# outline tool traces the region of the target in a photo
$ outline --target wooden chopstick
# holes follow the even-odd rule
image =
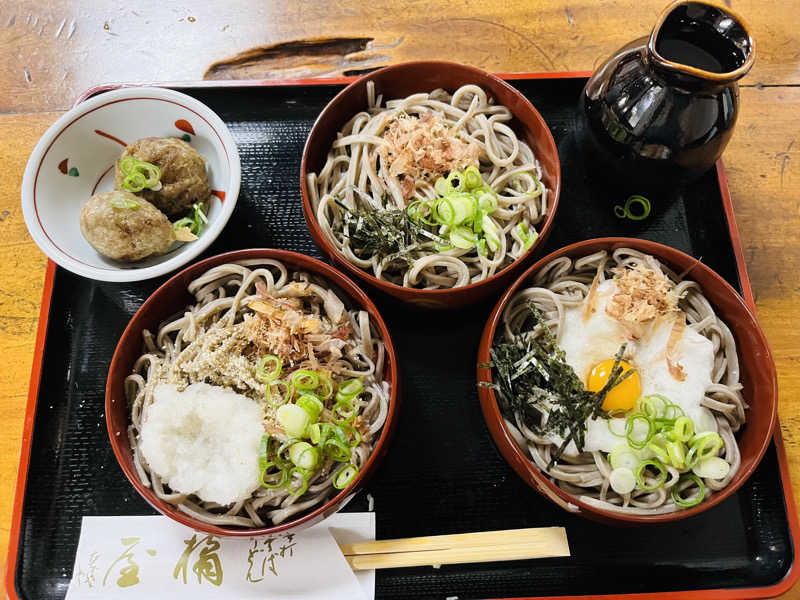
[[[565,530],[561,527],[548,527],[471,533],[361,542],[339,545],[350,566],[355,570],[478,562],[485,562],[567,556],[571,555]]]

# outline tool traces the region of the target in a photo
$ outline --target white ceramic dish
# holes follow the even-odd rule
[[[64,268],[90,279],[121,282],[143,280],[166,274],[182,266],[199,255],[215,240],[230,218],[238,197],[241,173],[240,160],[234,140],[223,121],[205,105],[182,93],[160,88],[125,88],[101,94],[79,104],[56,121],[38,142],[27,164],[22,185],[22,208],[27,227],[35,242],[51,259]],[[122,263],[100,256],[82,236],[79,226],[79,211],[92,194],[113,189],[113,166],[126,144],[145,137],[172,137],[184,137],[207,161],[209,183],[214,191],[208,211],[209,224],[196,241],[173,246],[167,253],[134,263]]]

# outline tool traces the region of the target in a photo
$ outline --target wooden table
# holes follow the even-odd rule
[[[0,165],[0,344],[4,356],[0,373],[0,564],[4,562],[42,284],[46,259],[26,232],[19,200],[22,173],[29,154],[42,132],[87,88],[103,82],[138,82],[250,78],[288,78],[350,74],[399,61],[428,58],[456,60],[496,72],[588,70],[631,38],[648,33],[666,0],[455,0],[451,2],[440,0],[372,1],[271,0],[250,8],[242,1],[207,0],[179,6],[156,0],[130,4],[100,0],[90,4],[67,0],[37,3],[30,0],[6,0],[0,8]],[[800,499],[800,355],[800,199],[800,54],[800,8],[790,0],[725,0],[747,19],[757,44],[757,64],[742,82],[740,122],[724,157],[761,323],[775,353],[781,390],[779,412],[791,468],[795,498]],[[800,586],[786,597],[800,597]]]

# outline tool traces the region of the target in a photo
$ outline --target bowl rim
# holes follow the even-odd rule
[[[390,294],[399,292],[419,294],[421,298],[434,299],[452,294],[465,294],[489,285],[507,274],[508,270],[530,258],[543,244],[552,227],[560,199],[561,185],[561,165],[558,149],[549,126],[536,108],[525,95],[497,75],[470,65],[451,61],[431,60],[420,60],[399,63],[387,66],[364,75],[349,83],[330,100],[315,121],[306,140],[302,155],[300,170],[300,187],[303,212],[313,239],[322,250],[351,275],[364,280],[370,284]],[[537,239],[526,252],[505,267],[486,279],[459,287],[450,288],[428,289],[405,287],[376,277],[371,273],[350,262],[327,238],[321,229],[311,206],[311,199],[307,188],[308,158],[311,141],[335,107],[354,89],[382,74],[400,69],[417,68],[424,65],[435,65],[444,69],[455,68],[471,71],[477,76],[491,80],[498,86],[506,89],[519,98],[528,106],[534,119],[541,122],[545,136],[545,142],[555,159],[555,169],[553,175],[555,186],[551,193],[552,199],[552,207],[546,214]],[[517,114],[512,112],[513,117],[518,119]]]
[[[282,532],[302,525],[309,526],[327,517],[333,507],[337,511],[345,505],[373,473],[378,463],[387,450],[396,425],[400,398],[399,390],[400,384],[397,356],[391,336],[383,318],[374,303],[354,282],[331,266],[315,258],[292,251],[268,248],[252,248],[222,253],[187,266],[157,288],[136,311],[121,335],[113,353],[106,382],[104,403],[107,433],[117,462],[131,484],[150,505],[168,518],[199,531],[227,537],[255,536]],[[381,334],[386,350],[386,364],[392,376],[388,411],[381,433],[364,466],[350,484],[322,504],[297,518],[269,527],[242,528],[204,523],[175,508],[167,513],[163,509],[167,503],[157,498],[151,488],[144,485],[133,467],[128,465],[110,416],[116,405],[113,395],[113,379],[127,376],[132,365],[123,365],[120,350],[123,341],[134,335],[141,336],[142,328],[137,324],[142,315],[160,302],[160,296],[168,289],[179,285],[189,272],[194,278],[217,266],[235,261],[264,258],[278,260],[295,270],[305,270],[321,276],[344,291],[355,305],[367,311]],[[128,423],[130,419],[126,399],[123,399]],[[127,437],[127,430],[119,434]]]
[[[594,516],[602,520],[619,524],[652,524],[674,522],[694,516],[715,506],[737,491],[752,474],[762,459],[771,441],[777,418],[778,389],[776,368],[767,339],[755,316],[739,293],[715,271],[700,261],[677,249],[649,240],[625,237],[604,237],[579,241],[560,248],[539,259],[519,276],[497,302],[488,319],[479,343],[477,375],[477,382],[491,382],[491,368],[479,366],[490,361],[489,352],[503,312],[509,300],[531,276],[552,260],[565,256],[574,257],[584,256],[581,252],[587,247],[603,246],[607,250],[622,247],[628,247],[648,253],[669,266],[671,261],[662,257],[671,254],[696,264],[692,269],[702,270],[722,288],[724,294],[731,297],[748,319],[758,343],[765,350],[763,361],[772,385],[764,394],[770,410],[768,433],[760,442],[754,460],[738,474],[736,482],[715,493],[707,500],[694,507],[669,513],[650,515],[639,515],[615,512],[593,506],[566,492],[553,483],[521,450],[507,428],[493,389],[478,385],[479,399],[486,424],[495,443],[505,459],[526,483],[564,508],[583,516]],[[523,476],[518,467],[528,476]]]
[[[241,180],[241,165],[237,146],[227,126],[218,115],[203,103],[188,95],[167,88],[147,87],[126,87],[102,93],[77,104],[54,122],[45,132],[35,146],[26,164],[21,187],[21,202],[25,223],[31,236],[42,251],[52,260],[69,271],[94,280],[116,282],[138,281],[157,277],[171,272],[197,257],[211,245],[225,227],[232,214],[238,199]],[[157,100],[175,104],[195,114],[209,125],[217,137],[217,142],[224,152],[229,168],[229,177],[224,201],[219,215],[211,221],[205,232],[194,242],[178,249],[175,255],[157,264],[144,267],[101,267],[89,264],[72,256],[54,241],[43,226],[39,217],[35,194],[36,186],[43,161],[58,138],[74,123],[90,113],[114,103],[137,100]]]

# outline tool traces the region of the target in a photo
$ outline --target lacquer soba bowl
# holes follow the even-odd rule
[[[164,515],[182,524],[197,530],[221,536],[249,536],[304,529],[313,525],[333,514],[345,505],[373,474],[387,450],[396,425],[399,399],[399,381],[397,359],[389,332],[375,305],[353,282],[330,266],[316,259],[290,251],[271,249],[249,249],[230,252],[205,259],[184,269],[161,286],[146,300],[135,314],[122,334],[111,361],[106,387],[105,405],[107,428],[111,445],[120,466],[130,482],[147,502]],[[143,330],[157,331],[160,324],[177,314],[183,314],[187,307],[197,301],[186,289],[189,283],[211,268],[227,263],[271,259],[281,261],[289,270],[302,271],[322,278],[336,290],[349,308],[366,311],[385,344],[384,377],[390,388],[388,411],[383,427],[366,462],[349,484],[321,504],[290,518],[278,525],[249,528],[211,524],[197,519],[158,497],[150,486],[144,484],[137,473],[128,433],[131,422],[130,407],[126,399],[124,387],[126,377],[131,374],[135,362],[143,353]]]
[[[712,508],[736,492],[754,471],[768,447],[776,421],[777,399],[777,383],[775,367],[767,341],[755,317],[738,293],[718,274],[698,260],[678,250],[651,241],[627,238],[602,238],[579,242],[560,249],[540,259],[520,276],[503,295],[489,317],[479,346],[477,378],[479,382],[492,382],[492,370],[484,365],[490,361],[490,350],[502,325],[503,314],[510,300],[519,291],[531,285],[536,274],[552,261],[561,257],[580,258],[602,250],[610,253],[619,248],[630,248],[653,256],[677,274],[685,274],[685,279],[697,282],[717,316],[729,327],[736,342],[743,398],[749,408],[746,412],[746,421],[736,435],[741,456],[741,465],[726,487],[712,494],[695,506],[661,514],[630,514],[603,509],[585,501],[559,487],[537,467],[528,451],[517,442],[503,414],[493,388],[479,386],[479,398],[486,423],[499,450],[519,476],[536,491],[568,512],[609,524],[643,524],[673,522],[693,516]]]
[[[402,302],[425,308],[456,308],[473,303],[504,288],[529,264],[548,236],[559,200],[561,176],[558,152],[549,128],[540,114],[522,93],[496,76],[467,65],[440,61],[420,61],[389,66],[361,77],[342,90],[324,109],[313,126],[303,152],[300,176],[303,210],[312,238],[325,254],[349,275]],[[399,285],[377,277],[353,263],[334,245],[321,228],[314,210],[307,180],[309,173],[318,173],[325,164],[327,155],[343,126],[358,113],[368,108],[367,83],[375,84],[375,94],[381,94],[384,100],[401,99],[416,93],[428,93],[440,88],[451,94],[461,86],[472,84],[479,86],[498,104],[506,106],[514,117],[509,124],[519,140],[524,141],[530,146],[542,170],[541,181],[547,189],[547,207],[544,217],[536,226],[539,237],[522,255],[500,271],[480,281],[457,287],[438,289],[423,289]]]

